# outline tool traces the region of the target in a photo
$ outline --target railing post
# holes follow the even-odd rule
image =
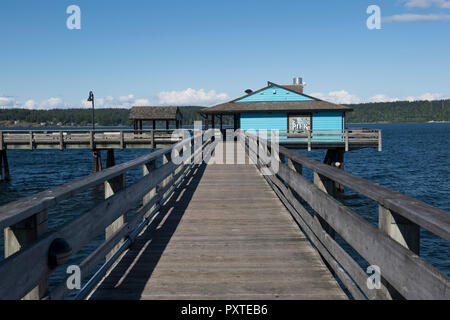
[[[92,131],[90,131],[90,148],[91,150],[95,150],[94,132]]]
[[[288,164],[289,168],[301,175],[303,174],[303,169],[302,165],[293,161],[289,158],[288,159]]]
[[[120,149],[123,150],[124,148],[125,143],[124,140],[124,132],[122,129],[120,132]]]
[[[321,175],[316,172],[314,172],[314,185],[324,192],[334,197],[336,196],[336,190],[334,184],[334,182],[330,179]],[[334,238],[335,233],[334,231],[328,223],[318,215],[316,215],[316,217],[322,226],[325,231],[333,238]]]
[[[345,152],[348,152],[349,150],[349,134],[348,130],[345,130]]]
[[[308,150],[310,153],[311,149],[311,146],[312,132],[309,130],[307,131],[308,135]]]
[[[151,148],[154,149],[155,149],[155,130],[152,130],[151,133]]]
[[[335,189],[334,182],[328,178],[321,175],[314,171],[314,185],[324,192],[334,197],[335,197]],[[319,214],[315,213],[314,218],[322,227],[325,232],[333,239],[335,239],[335,231]],[[330,271],[334,274],[331,267],[322,255],[322,259],[325,263]]]
[[[379,229],[383,231],[394,240],[410,250],[414,253],[420,256],[420,226],[403,217],[380,205],[379,206]],[[404,299],[386,280],[382,278],[383,281],[387,290],[385,293],[393,299]],[[383,270],[381,270],[381,275],[383,274]]]
[[[144,176],[151,174],[149,173],[157,168],[157,162],[156,160],[152,160],[152,161],[143,165],[143,176]],[[155,195],[156,197],[157,192],[157,188],[155,187],[148,193],[143,197],[143,204],[144,206],[152,200]],[[153,211],[156,206],[156,203],[155,206],[154,206],[148,210],[148,212],[144,215],[144,219],[148,217],[149,214]]]
[[[21,250],[25,247],[32,244],[47,232],[48,224],[48,219],[47,210],[45,210],[28,218],[4,230],[4,244],[5,258],[10,256]],[[46,278],[35,288],[22,299],[27,300],[38,300],[42,298],[47,294],[48,288],[48,278]]]
[[[378,151],[381,152],[382,152],[382,130],[379,130],[378,133]]]
[[[159,188],[163,189],[164,188],[170,183],[173,177],[173,173],[170,173],[167,178],[162,181],[159,186]],[[171,162],[171,152],[168,153],[162,156],[162,165],[166,165],[166,164]],[[161,200],[160,204],[162,204],[163,198],[165,197],[166,193],[164,194],[160,194],[161,198]]]
[[[104,182],[105,194],[105,199],[107,199],[124,188],[125,186],[125,178],[124,174]],[[126,223],[127,217],[127,213],[125,213],[114,221],[111,225],[106,228],[105,232],[105,236],[106,240],[112,237],[116,232],[118,230]],[[107,259],[113,255],[120,247],[123,243],[122,239],[106,256]]]
[[[29,131],[30,138],[29,136],[30,151],[31,150],[33,150],[33,131]]]
[[[62,131],[60,131],[59,134],[59,139],[60,149],[61,151],[64,150],[64,136]]]
[[[379,205],[379,228],[385,232],[393,239],[419,256],[420,252],[420,226],[382,206],[383,205]]]
[[[3,151],[4,149],[4,135],[3,131],[0,131],[0,151]]]

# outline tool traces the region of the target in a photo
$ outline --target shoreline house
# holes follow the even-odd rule
[[[234,128],[244,130],[278,130],[282,133],[295,134],[295,133],[304,134],[309,132],[322,133],[343,133],[346,128],[345,116],[347,112],[353,111],[353,109],[348,107],[339,105],[316,98],[310,96],[303,93],[303,84],[301,78],[295,78],[293,85],[280,85],[272,82],[268,82],[267,86],[256,91],[246,90],[246,95],[238,98],[229,102],[206,108],[201,111],[203,117],[207,119],[207,127],[210,122],[215,129],[216,117],[220,120],[220,127],[222,128],[222,117],[232,115],[234,119]]]

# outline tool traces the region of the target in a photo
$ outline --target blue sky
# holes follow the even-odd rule
[[[445,98],[450,96],[450,0],[321,1],[209,0],[160,1],[144,0],[41,0],[1,0],[0,8],[0,107],[51,108],[84,107],[89,90],[94,90],[98,107],[129,107],[133,105],[210,105],[242,95],[245,88],[257,89],[265,86],[267,81],[285,84],[291,83],[294,76],[301,76],[307,84],[304,92],[339,103]],[[381,30],[369,30],[365,24],[369,16],[366,12],[368,5],[379,5],[383,21]],[[65,24],[70,15],[65,12],[69,5],[77,5],[81,10],[81,30],[69,30]]]

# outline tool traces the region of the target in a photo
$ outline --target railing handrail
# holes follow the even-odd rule
[[[48,208],[56,205],[60,202],[99,184],[112,179],[126,172],[136,168],[142,165],[158,158],[161,156],[171,152],[174,146],[170,146],[132,160],[84,177],[80,179],[41,192],[7,204],[0,207],[0,230],[8,227]]]
[[[186,129],[180,128],[178,129],[175,128],[171,129],[98,129],[94,130],[90,129],[66,129],[68,130],[62,129],[36,129],[24,130],[20,129],[16,130],[0,130],[1,133],[6,134],[21,134],[38,133],[42,133],[44,134],[65,132],[70,133],[84,133],[88,134],[92,132],[97,133],[116,133],[125,132],[129,133],[140,132],[172,132],[177,130],[186,131],[192,131],[192,129]]]
[[[184,176],[192,167],[192,162],[175,163],[169,160],[173,154],[182,156],[184,160],[191,160],[210,143],[210,139],[205,136],[206,142],[203,142],[203,133],[188,138],[168,148],[163,149],[81,179],[26,198],[0,208],[0,227],[5,228],[23,221],[31,216],[37,217],[48,208],[55,205],[59,202],[87,189],[105,182],[110,189],[124,173],[141,165],[145,167],[152,163],[156,166],[157,158],[167,154],[165,164],[145,173],[141,179],[129,186],[124,186],[111,193],[105,188],[106,199],[57,229],[38,237],[35,241],[27,244],[17,252],[0,262],[0,299],[16,299],[21,298],[29,292],[54,270],[48,261],[48,252],[51,245],[57,238],[66,239],[72,248],[72,254],[80,250],[126,212],[132,209],[139,201],[143,201],[143,205],[136,213],[130,222],[125,223],[119,230],[112,229],[112,234],[87,258],[83,261],[85,270],[87,275],[97,266],[104,254],[111,250],[125,237],[127,241],[119,247],[121,251],[134,239],[137,227],[140,231],[174,190]],[[55,298],[62,298],[66,291],[59,286]],[[199,136],[202,141],[198,146],[196,142]],[[186,149],[191,151],[185,156]],[[115,253],[113,257],[119,257]]]
[[[347,172],[312,159],[280,146],[279,149],[280,154],[286,155],[289,159],[310,169],[375,201],[381,204],[388,209],[390,209],[433,233],[450,242],[450,214],[440,209],[414,198],[407,196],[403,194]]]
[[[0,207],[0,230],[15,224],[45,209],[53,206],[62,201],[88,189],[111,179],[171,152],[176,145],[162,149],[129,161],[87,176],[82,178],[42,192],[28,196],[24,198],[7,204]],[[196,137],[186,139],[190,141]]]
[[[242,136],[245,148],[249,151],[249,155],[258,167],[267,169],[273,174],[265,175],[266,179],[280,199],[339,278],[356,299],[383,299],[401,296],[412,299],[450,299],[450,278],[445,274],[418,256],[420,244],[420,225],[449,242],[449,214],[441,210],[338,169],[311,159],[279,146],[272,150],[268,141],[247,133]],[[335,183],[342,184],[362,194],[379,202],[379,224],[378,228],[336,199],[333,190]],[[334,238],[334,230],[371,265],[380,265],[381,275],[386,282],[381,283],[381,291],[371,290],[367,287],[367,274]],[[266,158],[259,158],[259,150],[276,154],[270,158],[278,163],[279,171],[272,170]],[[314,184],[301,175],[303,165],[314,171]],[[299,200],[303,200],[313,209],[313,217]],[[394,207],[393,193],[399,200]],[[284,163],[284,155],[289,159],[289,166]],[[420,217],[421,212],[426,212],[426,217]],[[433,215],[432,222],[426,219]],[[401,232],[400,238],[396,232]],[[438,226],[439,221],[443,226]]]

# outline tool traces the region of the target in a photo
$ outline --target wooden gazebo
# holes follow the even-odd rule
[[[166,125],[166,129],[169,129],[169,125],[170,121],[175,121],[175,125],[177,129],[180,128],[182,119],[182,114],[178,107],[174,106],[141,106],[137,107],[131,107],[129,118],[133,120],[133,124],[134,130],[143,130],[143,121],[152,121],[153,125],[153,129],[156,129],[156,121],[165,121]]]

